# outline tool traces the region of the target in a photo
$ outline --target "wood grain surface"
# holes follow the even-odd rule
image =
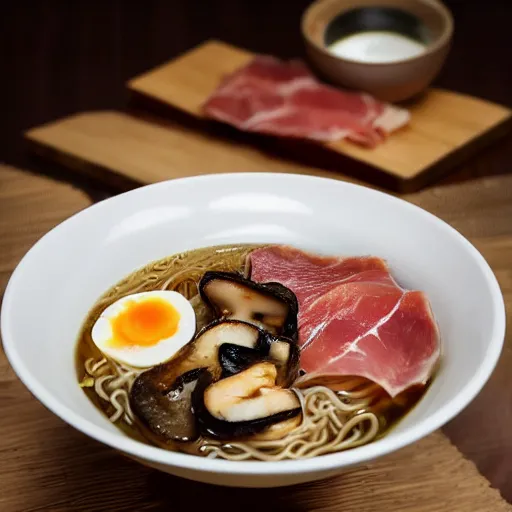
[[[31,129],[25,134],[36,152],[71,169],[93,176],[99,182],[113,184],[122,188],[176,178],[202,174],[212,174],[222,172],[301,172],[334,177],[340,173],[300,164],[283,158],[274,157],[251,145],[169,123],[161,124],[121,112],[103,111],[81,113]]]
[[[164,121],[147,115],[143,117],[125,112],[107,111],[97,111],[77,114],[30,129],[25,134],[32,150],[41,155],[75,170],[89,175],[102,182],[125,188],[135,184],[146,184],[165,179],[223,172],[298,172],[328,177],[357,180],[362,183],[366,179],[396,188],[395,183],[369,173],[360,166],[354,169],[348,161],[334,166],[308,165],[308,159],[291,158],[289,153],[285,154],[266,151],[260,146],[250,143],[245,136],[232,138],[226,134],[194,128],[168,120]],[[411,150],[410,157],[414,155],[414,145]],[[407,160],[407,152],[401,156]],[[309,161],[315,161],[310,155]]]
[[[512,113],[508,108],[480,99],[445,90],[433,88],[419,99],[406,105],[412,114],[409,125],[390,136],[386,142],[371,150],[346,141],[321,144],[330,152],[357,160],[393,178],[394,188],[401,190],[417,189],[452,168],[505,130],[509,124]],[[129,81],[128,86],[132,91],[202,119],[201,106],[225,77],[250,61],[252,53],[220,41],[208,41],[176,58]],[[342,171],[345,159],[338,159],[338,166]],[[373,176],[379,184],[379,172]]]
[[[62,422],[34,399],[17,378],[1,351],[0,356],[0,402],[2,406],[0,448],[2,454],[0,508],[1,512],[72,511],[103,511],[202,510],[214,503],[222,503],[223,510],[277,510],[369,512],[432,512],[436,511],[499,512],[512,509],[479,473],[476,467],[455,448],[444,434],[438,432],[399,452],[330,480],[291,488],[262,490],[224,489],[178,479],[143,467],[88,438]],[[509,311],[512,305],[512,176],[503,176],[433,189],[410,195],[407,199],[439,215],[472,239],[488,259],[502,286]],[[92,203],[87,195],[71,186],[8,167],[0,167],[0,285],[3,289],[10,273],[21,257],[37,239],[59,222]],[[488,395],[492,393],[492,402],[506,412],[511,397],[507,387],[499,384],[510,379],[508,370],[512,362],[512,341],[509,336],[504,354],[490,383],[473,404],[446,428],[448,435],[462,429],[467,433],[461,444],[467,455],[481,455],[481,451],[470,453],[476,442],[485,444],[489,452],[500,451],[503,465],[512,457],[512,445],[507,422],[493,422]],[[477,424],[473,423],[477,413],[483,419]]]

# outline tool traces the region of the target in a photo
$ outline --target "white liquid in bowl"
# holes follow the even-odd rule
[[[369,31],[357,33],[341,39],[332,44],[328,48],[330,52],[339,57],[366,63],[384,63],[398,61],[418,56],[425,51],[425,45],[412,39],[398,33],[381,31]]]

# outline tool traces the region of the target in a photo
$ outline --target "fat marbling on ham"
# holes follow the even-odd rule
[[[250,256],[251,279],[257,282],[278,282],[290,288],[296,295],[299,302],[299,342],[301,346],[301,363],[308,376],[325,375],[350,375],[366,377],[383,387],[392,397],[413,386],[426,384],[440,356],[440,336],[428,300],[422,292],[402,289],[394,280],[383,259],[372,257],[356,257],[338,258],[317,256],[286,246],[270,246],[253,251]]]
[[[205,116],[231,125],[241,130],[281,136],[308,139],[326,142],[347,139],[365,146],[374,147],[384,140],[385,136],[409,123],[410,115],[407,110],[377,100],[368,94],[346,91],[321,83],[302,61],[283,61],[272,56],[258,55],[247,64],[225,78],[203,105]]]

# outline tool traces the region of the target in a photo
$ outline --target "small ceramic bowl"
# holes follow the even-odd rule
[[[349,88],[367,92],[384,101],[396,102],[406,100],[424,91],[438,74],[444,63],[450,48],[453,31],[453,19],[448,9],[438,0],[317,0],[305,12],[302,19],[302,32],[306,45],[306,49],[313,66],[331,82]],[[414,39],[425,47],[422,52],[414,56],[398,58],[388,62],[376,61],[370,62],[333,54],[329,47],[333,43],[341,38],[367,31],[373,31],[398,33]]]
[[[65,421],[87,435],[150,467],[175,475],[207,483],[249,487],[269,487],[289,485],[326,478],[403,448],[443,426],[471,402],[488,380],[501,352],[505,329],[505,308],[499,285],[485,260],[465,238],[438,218],[403,200],[360,186],[324,178],[276,173],[232,173],[177,179],[143,187],[96,204],[80,212],[49,232],[28,252],[13,273],[4,296],[1,314],[1,331],[5,352],[15,372],[39,401]],[[386,259],[395,278],[407,288],[423,290],[429,298],[441,332],[443,351],[442,363],[434,380],[420,402],[386,435],[365,446],[309,459],[267,462],[218,460],[170,451],[130,438],[93,405],[78,384],[75,362],[76,338],[91,306],[109,288],[136,269],[171,254],[200,247],[244,242],[288,244],[325,255],[375,255]]]

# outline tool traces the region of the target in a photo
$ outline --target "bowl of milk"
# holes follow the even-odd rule
[[[302,19],[302,31],[308,55],[314,67],[330,81],[345,87],[367,92],[384,101],[399,102],[414,97],[426,89],[438,74],[444,63],[450,48],[453,32],[453,19],[450,12],[440,0],[317,0],[305,12]]]

